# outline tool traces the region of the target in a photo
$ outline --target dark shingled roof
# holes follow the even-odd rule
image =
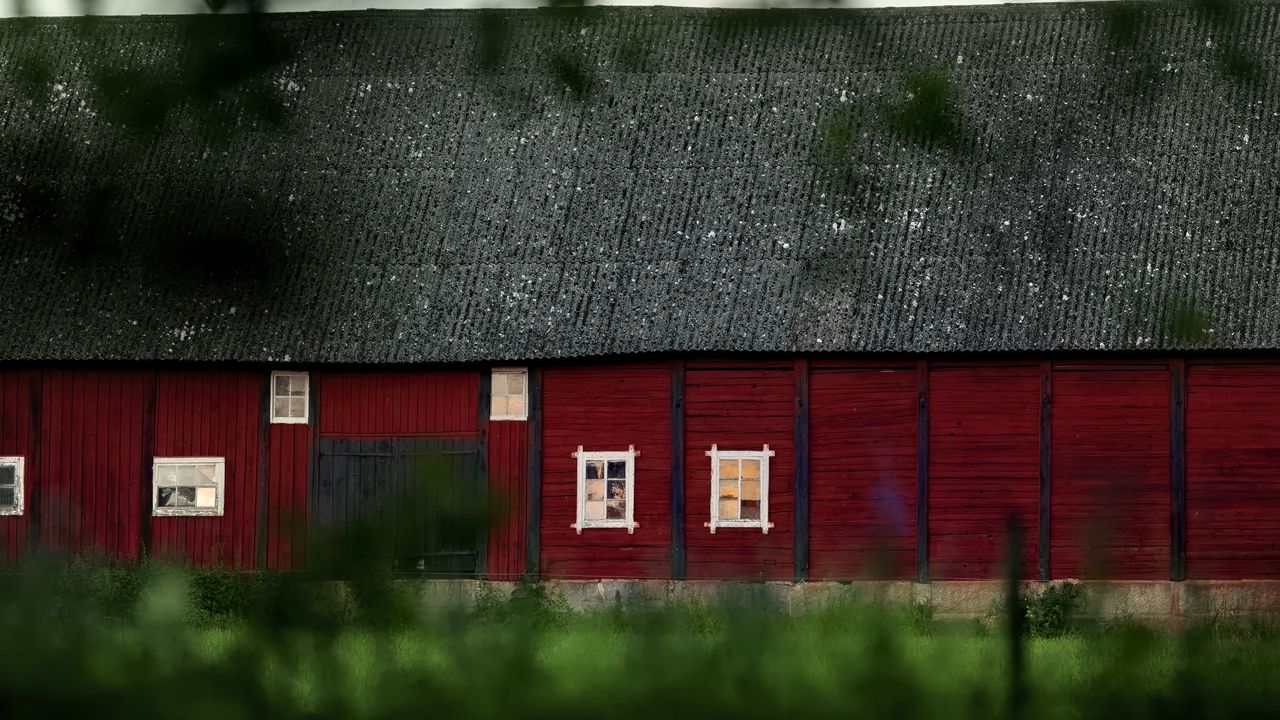
[[[0,187],[0,360],[143,359],[335,362],[490,361],[680,351],[783,351],[903,352],[1279,348],[1278,225],[1280,118],[1276,80],[1280,5],[1247,3],[1229,12],[1103,4],[773,13],[632,8],[595,10],[567,19],[548,11],[283,14],[264,21],[297,51],[268,78],[286,105],[285,130],[246,124],[228,142],[175,120],[133,152],[135,165],[87,241],[37,228],[20,202],[24,187],[89,187],[102,159],[93,149],[137,141],[93,107],[85,57],[167,69],[178,64],[190,21],[170,17],[0,22],[0,126],[10,183]],[[13,58],[36,49],[56,56],[41,94],[24,94],[13,81]],[[13,138],[32,140],[52,131],[60,141],[25,154]],[[495,51],[504,28],[512,47]]]

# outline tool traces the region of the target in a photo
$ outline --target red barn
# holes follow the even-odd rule
[[[1025,578],[1280,579],[1280,185],[1274,60],[1280,5],[1246,4],[1223,16],[1187,7],[1146,6],[1122,17],[1101,6],[1011,6],[769,14],[658,9],[273,15],[260,18],[116,18],[3,21],[5,56],[45,58],[33,85],[5,84],[0,104],[6,174],[0,192],[0,542],[10,562],[38,549],[181,559],[198,565],[311,571],[327,547],[361,547],[373,565],[412,572],[490,577],[844,580],[860,578],[987,579],[1001,575],[1009,517],[1021,531]],[[202,134],[180,107],[145,122],[97,110],[95,59],[128,78],[172,71],[189,80],[195,50],[243,25],[286,48],[277,60],[198,108],[232,118],[230,138]],[[282,107],[279,126],[251,120],[258,92]],[[105,196],[93,185],[102,168],[122,168]],[[477,533],[477,507],[497,520]],[[1248,74],[1226,61],[1257,57]]]

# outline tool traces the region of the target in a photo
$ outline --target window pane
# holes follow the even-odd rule
[[[508,391],[508,377],[506,373],[493,373],[491,376],[491,396],[496,397],[506,395]]]
[[[720,499],[737,499],[739,495],[738,486],[738,482],[736,478],[726,479],[722,477],[720,481],[719,496]]]
[[[611,499],[607,501],[606,506],[607,513],[606,515],[607,519],[616,519],[621,520],[625,519],[625,498],[621,499]]]
[[[626,479],[626,461],[608,461],[608,479]]]
[[[590,480],[595,479],[604,479],[603,471],[604,473],[603,463],[599,461],[587,461],[585,467],[586,479]]]
[[[748,520],[760,520],[760,504],[758,500],[743,500],[741,504],[741,519]]]
[[[157,484],[172,486],[177,483],[178,475],[178,471],[176,466],[168,465],[162,465],[157,468]]]
[[[196,492],[196,487],[185,487],[179,486],[176,490],[175,494],[176,500],[175,504],[178,506],[191,506],[195,504]]]
[[[0,487],[0,507],[13,507],[16,503],[16,489],[11,486],[7,487]]]
[[[159,507],[171,507],[175,505],[176,492],[174,487],[162,487],[158,489],[157,499]]]
[[[509,415],[509,407],[507,397],[503,395],[494,395],[491,399],[491,417],[501,417]]]
[[[275,379],[275,383],[274,396],[287,396],[289,393],[289,377],[284,375],[277,375]]]
[[[521,373],[511,373],[507,379],[507,393],[513,395],[524,395],[524,386],[525,376]]]
[[[306,416],[305,398],[299,398],[295,397],[290,400],[290,408],[289,417],[294,418],[301,418]]]
[[[212,487],[201,487],[196,490],[195,501],[195,506],[201,508],[216,508],[216,488]]]
[[[511,395],[506,398],[508,402],[508,415],[516,417],[525,417],[525,412],[524,406],[525,404],[523,396],[517,395]]]
[[[605,519],[605,504],[602,500],[598,502],[587,502],[585,505],[585,520],[601,520]]]
[[[607,519],[625,519],[626,499],[626,483],[622,480],[610,480],[608,482]]]
[[[285,418],[289,417],[289,406],[290,400],[286,397],[276,397],[273,402],[273,416],[277,418]]]
[[[177,467],[178,485],[195,486],[198,473],[196,467],[191,465],[182,465]]]
[[[605,498],[605,482],[602,480],[593,480],[586,483],[586,497],[588,501],[603,501]]]
[[[723,499],[719,501],[719,515],[721,520],[738,520],[738,504],[737,500],[727,500]]]
[[[16,467],[12,465],[0,465],[0,486],[11,486],[16,484]]]
[[[741,472],[743,478],[749,478],[758,479],[760,476],[760,461],[756,459],[746,459],[741,461]]]
[[[737,480],[739,473],[738,460],[720,460],[719,475],[721,479],[730,478]]]
[[[760,482],[758,479],[754,480],[749,480],[743,479],[741,486],[741,498],[744,500],[760,500]]]
[[[199,484],[203,486],[209,486],[216,483],[216,466],[212,465],[202,465],[198,467]]]

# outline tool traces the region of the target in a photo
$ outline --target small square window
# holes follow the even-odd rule
[[[524,369],[496,369],[491,372],[490,419],[497,421],[527,421],[527,377],[528,371]]]
[[[309,374],[304,372],[273,372],[271,382],[272,391],[271,402],[271,422],[279,424],[306,424],[309,420]]]
[[[711,482],[710,521],[705,524],[713,535],[721,527],[743,527],[760,528],[766,535],[773,524],[768,519],[768,498],[769,458],[775,454],[766,444],[761,451],[723,451],[714,445],[707,454],[711,459]]]
[[[223,516],[225,477],[225,459],[220,457],[200,458],[156,458],[153,467],[153,516]]]
[[[635,452],[634,448],[618,452],[586,452],[580,446],[575,454],[577,461],[577,520],[571,527],[579,533],[588,528],[621,528],[633,532],[639,526],[634,520],[634,506]]]
[[[0,457],[0,515],[22,515],[24,511],[24,457]]]

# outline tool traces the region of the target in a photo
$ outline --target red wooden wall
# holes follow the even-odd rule
[[[16,370],[0,371],[0,456],[24,456],[25,474],[29,477],[34,477],[33,459],[33,438],[31,417],[33,384],[38,395],[38,373]],[[31,500],[28,496],[26,503],[27,512],[22,515],[0,516],[0,561],[6,564],[16,562],[25,554],[27,534],[29,530],[28,516],[31,506]]]
[[[1012,516],[1020,529],[1023,561],[1020,577],[1031,578],[1038,576],[1040,374],[1039,365],[1019,366],[990,366],[932,367],[929,378],[929,575],[938,579],[989,579],[1001,576],[1007,551],[1006,519]]]
[[[811,485],[810,520],[810,578],[840,580],[873,577],[906,578],[915,577],[918,440],[918,389],[916,365],[890,368],[814,363],[810,388],[810,461]]]
[[[670,575],[671,525],[670,521],[671,483],[671,371],[669,363],[547,368],[543,375],[543,465],[540,542],[540,564],[543,575],[562,578],[665,577]],[[632,444],[640,454],[635,463],[635,519],[639,524],[633,535],[619,529],[587,529],[580,535],[569,526],[576,521],[577,466],[572,454],[580,444],[587,451],[625,450]]]
[[[748,363],[689,364],[685,377],[685,524],[687,577],[695,579],[791,579],[794,575],[794,431],[796,374],[791,363],[771,366]],[[706,454],[714,443],[722,450],[759,450],[767,443],[776,454],[769,461],[769,521],[775,524],[766,535],[760,529],[728,527],[718,528],[714,536],[704,524],[710,520],[711,464]]]
[[[77,369],[44,371],[42,379],[39,474],[30,479],[40,497],[39,517],[41,546],[50,549],[101,554],[120,559],[137,559],[140,554],[145,515],[143,505],[149,486],[151,454],[148,420],[155,390],[155,374],[151,372]]]
[[[286,571],[304,569],[309,469],[315,433],[315,424],[271,424],[268,433],[268,479],[266,567],[271,570]]]
[[[526,532],[528,497],[528,464],[529,434],[527,422],[515,421],[489,421],[487,460],[491,522],[488,546],[487,571],[490,579],[513,580],[518,578],[525,572]]]
[[[393,436],[404,437],[459,434],[475,435],[478,425],[478,389],[479,373],[474,371],[380,371],[376,372],[319,372],[319,430],[323,435],[349,437],[370,436]]]
[[[1167,368],[1136,367],[1132,368],[1063,370],[1053,372],[1051,546],[1052,577],[1080,578],[1168,579],[1170,572],[1170,377]]]
[[[1187,435],[1187,571],[1191,578],[1280,578],[1280,366],[1213,366],[1191,366],[1187,371],[1186,431]]]
[[[152,554],[157,558],[180,559],[199,567],[218,566],[251,570],[255,565],[255,536],[259,502],[261,435],[265,386],[260,372],[160,371],[156,385],[155,457],[225,457],[223,516],[213,517],[152,517]],[[145,474],[150,485],[150,467]]]

